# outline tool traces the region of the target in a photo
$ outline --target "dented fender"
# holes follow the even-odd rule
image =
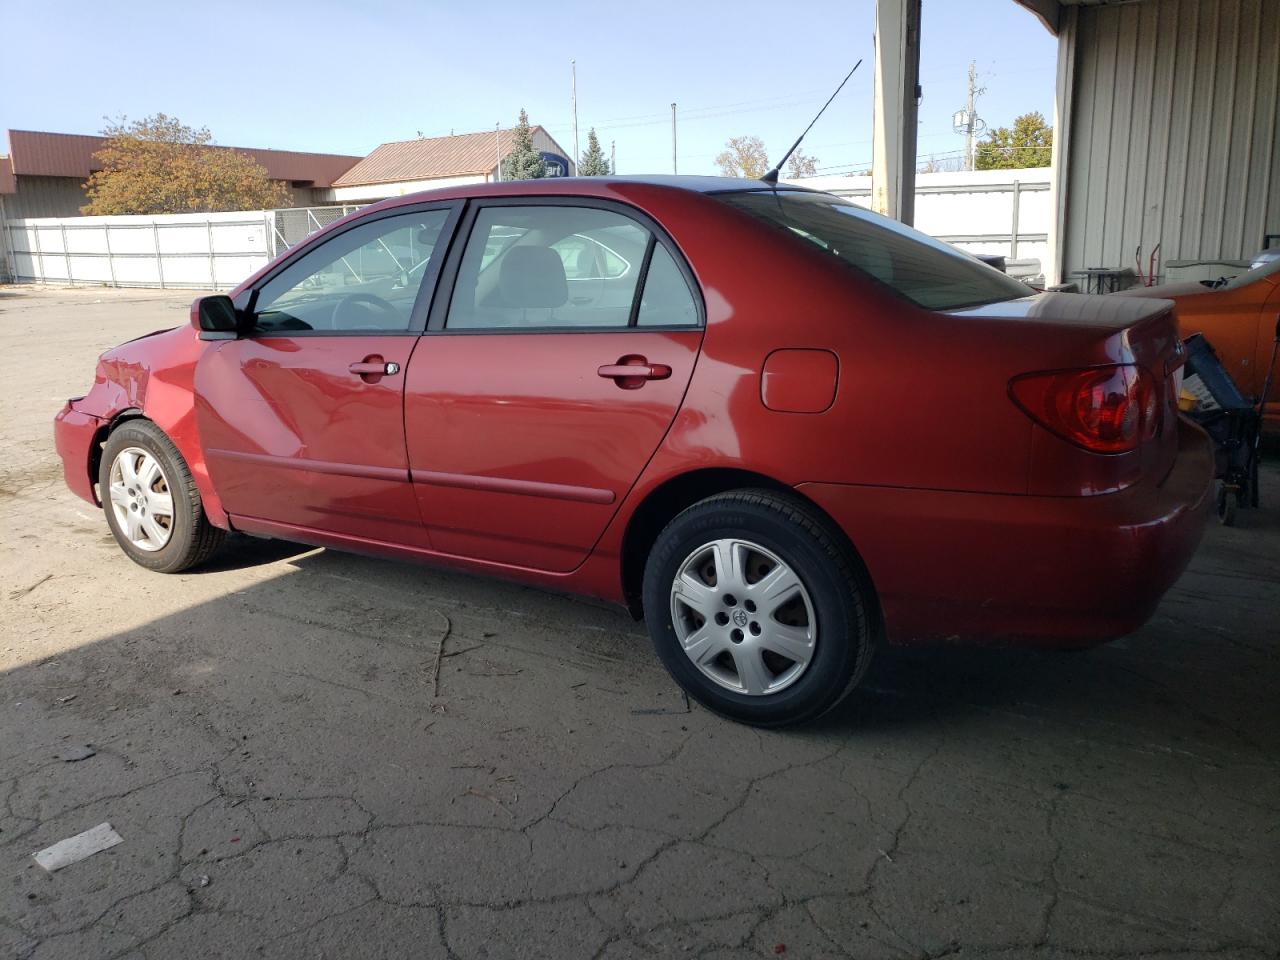
[[[102,354],[96,368],[94,384],[86,396],[70,401],[70,409],[100,421],[103,425],[94,439],[100,442],[104,437],[106,427],[131,411],[137,411],[160,427],[178,448],[193,476],[209,520],[216,526],[228,528],[229,521],[209,477],[197,429],[193,385],[196,362],[209,344],[201,341],[190,326],[154,333],[118,346]]]

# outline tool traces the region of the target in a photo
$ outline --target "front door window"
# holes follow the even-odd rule
[[[403,333],[409,329],[418,292],[435,259],[437,242],[449,216],[449,210],[430,210],[380,218],[353,228],[327,241],[285,268],[261,288],[254,306],[256,333]]]

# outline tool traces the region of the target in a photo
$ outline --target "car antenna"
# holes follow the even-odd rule
[[[771,185],[777,185],[781,168],[800,145],[806,135],[829,106],[847,82],[861,65],[863,59],[859,59],[810,123],[791,147],[782,157],[775,166],[759,179],[764,182]]]

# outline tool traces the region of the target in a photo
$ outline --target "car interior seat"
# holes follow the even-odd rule
[[[553,326],[558,321],[553,311],[567,303],[568,291],[566,273],[560,256],[548,246],[521,245],[510,248],[503,257],[498,278],[498,289],[502,308],[521,310],[521,323],[526,322],[529,310],[547,310],[546,316],[537,318],[538,322]]]

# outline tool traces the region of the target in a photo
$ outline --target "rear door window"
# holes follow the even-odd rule
[[[526,329],[627,327],[639,274],[637,267],[644,257],[650,235],[641,225],[615,212],[595,208],[545,205],[516,206],[485,206],[478,211],[462,259],[445,324],[448,329],[522,328]]]
[[[697,325],[699,321],[697,306],[687,282],[671,254],[663,244],[656,244],[651,256],[637,316],[637,327],[684,327]]]
[[[691,326],[700,322],[695,299],[671,254],[649,228],[620,212],[596,207],[541,204],[483,206],[477,211],[459,266],[445,322],[446,330],[626,329],[631,326]]]

